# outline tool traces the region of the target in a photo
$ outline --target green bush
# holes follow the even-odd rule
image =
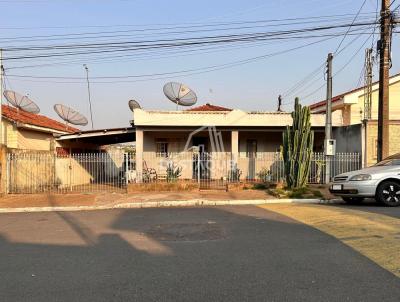
[[[166,171],[167,176],[166,177],[167,182],[176,182],[181,175],[182,169],[182,167],[177,166],[173,163],[172,162],[168,163]]]

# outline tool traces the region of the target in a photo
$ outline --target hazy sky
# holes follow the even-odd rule
[[[1,47],[32,45],[30,42],[13,42],[10,38],[135,29],[188,23],[204,24],[224,22],[295,18],[356,13],[364,0],[331,1],[321,0],[272,1],[258,0],[251,1],[225,0],[182,1],[178,0],[160,1],[126,0],[0,0]],[[342,37],[338,37],[328,41],[295,51],[235,67],[194,75],[175,76],[170,79],[116,83],[97,83],[93,80],[91,86],[95,128],[128,126],[131,115],[127,105],[128,99],[137,99],[145,109],[174,109],[175,105],[165,99],[162,90],[163,84],[171,80],[183,82],[195,90],[199,98],[198,104],[208,103],[247,110],[275,110],[277,97],[325,61],[328,52],[334,52]],[[54,103],[63,103],[69,105],[88,116],[87,88],[84,80],[77,81],[15,78],[10,75],[20,75],[68,77],[85,77],[83,62],[88,65],[92,77],[151,74],[199,68],[242,60],[299,46],[310,41],[294,40],[286,42],[231,47],[221,51],[181,56],[161,55],[144,58],[133,55],[110,59],[106,62],[99,61],[96,55],[81,58],[31,59],[20,62],[4,61],[8,76],[7,87],[28,95],[39,104],[42,113],[56,118],[52,108]],[[334,79],[334,94],[356,87],[364,61],[364,48],[371,45],[371,40],[366,42],[367,36],[361,36],[334,60],[334,72],[350,62]],[[300,93],[300,97],[309,94],[324,83],[322,70],[315,83]],[[43,39],[33,45],[65,44],[76,42],[58,37],[56,41]],[[326,92],[322,89],[302,101],[307,104],[324,98]],[[361,13],[375,13],[376,0],[368,0]],[[392,73],[399,72],[400,66],[394,51]],[[125,40],[149,38],[137,34],[117,39]],[[37,65],[51,64],[53,65],[16,69],[11,67]],[[394,35],[393,49],[399,49],[398,36]],[[344,46],[356,36],[350,36],[343,42]],[[152,39],[162,38],[153,33]],[[290,96],[285,102],[290,102],[294,96]],[[4,57],[11,56],[6,50]],[[285,110],[290,110],[292,106],[286,106]]]

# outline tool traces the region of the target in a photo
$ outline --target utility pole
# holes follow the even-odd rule
[[[94,129],[93,120],[92,112],[91,95],[90,91],[89,76],[89,72],[88,68],[86,64],[83,64],[84,67],[86,72],[87,85],[88,95],[89,108],[90,110],[91,122],[92,130]]]
[[[373,49],[368,47],[365,51],[365,63],[364,68],[365,72],[364,77],[364,109],[363,126],[364,130],[363,137],[363,167],[366,167],[368,164],[367,147],[368,143],[368,122],[371,118],[372,96],[372,83],[373,73],[372,75],[373,69],[373,57],[372,55]]]
[[[380,40],[378,46],[380,56],[379,67],[379,91],[378,114],[378,131],[377,154],[377,160],[380,161],[389,155],[389,70],[391,34],[391,13],[389,8],[390,4],[390,0],[382,0],[381,10],[380,14],[381,18],[380,23]]]
[[[330,183],[331,165],[331,156],[333,155],[329,148],[331,144],[332,140],[332,66],[333,54],[329,52],[327,60],[327,91],[326,112],[325,135],[325,140],[324,149],[326,157],[325,178],[325,183]]]

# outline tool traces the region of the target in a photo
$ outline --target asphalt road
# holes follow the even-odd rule
[[[252,206],[162,209],[141,209],[77,212],[0,214],[0,301],[265,301],[400,301],[400,279],[336,239],[310,227],[270,211]]]

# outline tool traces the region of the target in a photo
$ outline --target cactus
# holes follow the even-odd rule
[[[283,134],[283,144],[281,147],[284,164],[285,177],[288,188],[301,188],[306,186],[311,166],[311,161],[314,138],[314,134],[311,130],[310,116],[311,116],[310,110],[308,107],[304,107],[299,104],[299,99],[296,97],[295,102],[294,110],[291,115],[292,115],[293,122],[292,126],[287,126]]]

